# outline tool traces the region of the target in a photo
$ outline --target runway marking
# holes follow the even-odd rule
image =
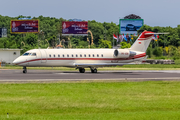
[[[153,81],[158,80],[162,81],[175,80],[180,81],[180,77],[171,77],[167,78],[167,77],[165,78],[120,78],[104,79],[36,79],[30,80],[32,79],[22,80],[18,80],[14,79],[10,80],[0,80],[0,83],[44,83],[42,82],[46,83],[61,82],[85,82],[83,81],[92,82],[90,81],[95,82],[131,82],[135,81],[133,82],[144,81],[148,81],[155,80]]]
[[[0,69],[1,70],[12,70],[10,69]]]
[[[138,71],[129,70],[125,71],[98,71],[98,73],[109,73],[118,72],[116,73],[121,72],[126,73],[131,72],[136,73],[140,72],[138,73],[144,73],[142,72],[147,73],[151,72],[154,73],[160,72],[163,73],[180,73],[180,71],[175,70],[171,71],[173,70],[163,70],[149,71],[146,70],[146,71],[141,70],[143,71]],[[92,73],[90,72],[84,72],[86,73],[73,72],[73,73],[70,71],[66,73],[52,73],[55,74],[81,74]]]
[[[107,73],[112,72],[124,72],[124,73],[128,72],[132,72],[136,73],[141,72],[142,73],[143,72],[147,73],[151,72],[154,73],[158,72],[165,73],[180,73],[180,70],[126,70],[118,71],[114,70],[116,71],[99,71],[102,72],[109,72]]]
[[[80,75],[76,73],[52,73],[55,74],[63,74],[61,75],[65,74],[63,75],[71,74],[76,75],[74,74]]]

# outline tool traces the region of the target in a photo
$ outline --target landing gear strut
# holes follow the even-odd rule
[[[85,69],[83,68],[79,68],[79,72],[81,73],[85,73]]]
[[[97,69],[96,68],[92,69],[94,68],[91,68],[91,73],[97,73]]]
[[[26,66],[23,66],[23,73],[27,73],[27,71]]]

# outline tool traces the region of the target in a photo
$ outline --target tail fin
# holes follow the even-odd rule
[[[147,31],[142,32],[141,34],[131,47],[130,49],[134,51],[146,52],[147,49],[151,41],[153,36],[155,33],[153,32]]]

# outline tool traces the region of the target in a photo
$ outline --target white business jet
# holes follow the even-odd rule
[[[146,55],[146,51],[151,41],[154,34],[157,34],[149,31],[145,31],[141,33],[141,34],[130,48],[124,49],[33,49],[26,52],[21,56],[14,60],[13,63],[20,66],[23,66],[23,73],[27,73],[27,71],[26,67],[71,67],[79,69],[80,74],[85,72],[85,68],[90,68],[92,73],[97,73],[97,68],[100,67],[111,66],[115,66],[119,65],[120,66],[128,64],[134,64],[134,62],[142,61],[143,59]]]

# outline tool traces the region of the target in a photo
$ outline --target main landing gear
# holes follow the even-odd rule
[[[83,68],[79,68],[79,72],[81,73],[85,73],[85,69]]]
[[[27,71],[26,66],[23,66],[23,73],[27,73]]]
[[[91,69],[91,73],[97,73],[97,69],[95,68],[89,68]],[[85,73],[85,69],[83,68],[79,68],[79,72],[81,73]]]
[[[92,69],[91,67],[91,73],[97,73],[97,69],[96,68]]]

